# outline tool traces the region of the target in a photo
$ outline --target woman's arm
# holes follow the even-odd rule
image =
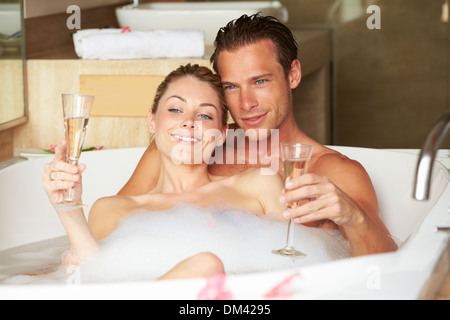
[[[72,253],[81,260],[85,259],[89,255],[96,252],[100,249],[100,245],[94,236],[89,226],[84,214],[83,209],[79,208],[71,211],[63,212],[57,209],[58,216],[65,230],[69,240],[71,248]]]
[[[65,162],[67,145],[65,141],[56,147],[55,152],[55,157],[52,162],[46,165],[43,176],[43,187],[48,196],[51,203],[54,204],[61,202],[64,198],[66,189],[72,187],[76,190],[74,196],[76,200],[81,202],[82,187],[81,176],[86,167],[82,164],[75,166]],[[87,222],[82,208],[73,208],[71,209],[55,207],[58,216],[68,236],[73,254],[82,259],[91,253],[97,251],[100,247],[91,230]]]

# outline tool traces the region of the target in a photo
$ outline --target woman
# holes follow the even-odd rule
[[[83,210],[78,208],[68,212],[55,208],[69,238],[73,255],[81,260],[100,249],[99,240],[108,236],[116,227],[119,220],[139,209],[157,211],[169,209],[181,201],[205,207],[214,206],[223,209],[237,208],[252,212],[258,215],[273,215],[280,219],[283,209],[279,199],[283,185],[279,175],[260,175],[260,169],[250,170],[238,175],[226,178],[213,176],[208,173],[207,166],[215,147],[223,143],[227,125],[227,112],[220,79],[207,68],[188,64],[170,73],[158,88],[148,120],[149,131],[154,135],[154,144],[159,150],[161,163],[160,176],[157,184],[149,193],[138,196],[117,196],[102,198],[95,202],[89,213],[89,221],[86,221]],[[55,160],[46,166],[43,176],[44,188],[51,202],[56,203],[62,201],[66,188],[75,187],[76,197],[81,201],[81,175],[85,168],[83,164],[72,166],[65,162],[66,143],[62,142],[56,149]],[[223,272],[222,262],[211,253],[201,253],[179,263],[160,279],[208,276]]]

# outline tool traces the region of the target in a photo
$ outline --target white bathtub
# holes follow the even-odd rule
[[[116,9],[116,15],[120,26],[128,26],[132,30],[173,29],[192,29],[203,30],[205,34],[205,44],[209,46],[213,45],[218,30],[232,20],[238,18],[244,14],[250,15],[260,12],[264,15],[270,15],[276,17],[285,23],[288,19],[287,9],[277,1],[228,1],[224,2],[205,2],[149,3],[137,5],[129,5]]]
[[[379,197],[381,216],[392,234],[402,245],[397,252],[341,260],[302,268],[227,277],[226,285],[236,299],[258,299],[279,281],[296,272],[302,275],[293,282],[293,299],[353,299],[406,299],[433,298],[448,270],[448,234],[435,232],[435,226],[450,226],[450,216],[448,212],[450,204],[449,174],[446,168],[438,162],[434,167],[431,199],[426,202],[418,202],[412,199],[413,179],[417,156],[402,152],[346,147],[332,147],[344,154],[361,162],[370,174]],[[41,176],[45,163],[50,162],[51,156],[16,164],[0,171],[0,251],[12,247],[64,235],[63,230],[41,187]],[[196,299],[199,292],[206,284],[206,279],[176,281],[152,281],[136,283],[93,284],[74,287],[42,285],[12,286],[0,285],[0,299],[29,298],[76,298],[179,299]],[[99,197],[116,194],[130,176],[145,148],[134,148],[87,152],[82,155],[82,160],[88,167],[84,175],[84,202],[90,205]]]

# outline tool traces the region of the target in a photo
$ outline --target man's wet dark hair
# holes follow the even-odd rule
[[[297,59],[298,53],[298,45],[291,31],[275,17],[269,16],[263,16],[258,13],[250,16],[244,15],[237,19],[231,21],[224,27],[218,31],[215,41],[215,50],[210,59],[214,70],[220,74],[218,63],[218,57],[221,51],[232,51],[247,45],[256,43],[260,41],[268,39],[272,41],[277,55],[277,59],[284,71],[286,78],[291,69],[291,65],[293,60]]]

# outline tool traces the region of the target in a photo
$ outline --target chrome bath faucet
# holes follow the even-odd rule
[[[447,112],[437,119],[432,126],[426,138],[420,154],[417,166],[415,178],[415,185],[413,197],[417,200],[428,200],[430,191],[431,177],[433,166],[437,152],[442,142],[448,133],[450,126],[450,112]]]

